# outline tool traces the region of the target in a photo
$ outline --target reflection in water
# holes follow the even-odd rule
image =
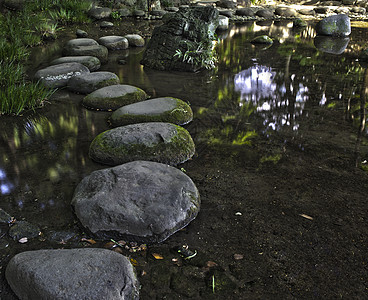
[[[294,119],[302,115],[305,103],[308,99],[308,88],[301,83],[293,83],[296,77],[294,74],[290,76],[290,82],[282,81],[278,83],[276,79],[277,73],[270,67],[259,65],[255,65],[235,75],[234,80],[234,91],[240,93],[240,101],[239,105],[241,106],[246,102],[251,102],[260,116],[264,116],[264,120],[263,124],[268,126],[274,130],[278,130],[283,126],[291,126],[290,119],[294,120],[291,128],[296,131],[300,126]],[[294,106],[292,114],[288,113],[287,109],[292,102]],[[284,108],[285,113],[281,113],[275,114],[274,111],[279,111]]]

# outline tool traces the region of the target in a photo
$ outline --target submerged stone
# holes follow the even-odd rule
[[[85,94],[88,94],[99,89],[107,86],[116,85],[120,83],[120,79],[115,73],[109,72],[92,72],[94,73],[84,74],[70,79],[68,83],[68,89],[74,92]]]
[[[9,232],[9,236],[13,238],[14,240],[18,241],[23,238],[28,238],[26,239],[34,238],[40,235],[40,231],[39,227],[26,221],[17,221],[14,225],[10,227]]]
[[[35,80],[39,80],[43,85],[49,88],[57,88],[66,86],[70,78],[84,74],[89,74],[89,69],[85,66],[79,63],[64,63],[62,64],[54,65],[40,70],[36,72],[35,77],[34,75]]]
[[[126,238],[142,242],[161,242],[193,220],[198,213],[200,205],[199,193],[191,179],[182,171],[164,164],[146,161],[134,161],[116,167],[95,171],[83,179],[76,189],[72,201],[72,205],[76,214],[82,225],[94,234],[103,238]]]
[[[85,66],[91,71],[95,71],[99,69],[101,65],[100,61],[97,57],[89,56],[64,56],[66,57],[61,57],[56,59],[51,62],[51,65],[74,62],[80,63]]]
[[[93,109],[106,110],[115,110],[123,106],[144,100],[148,97],[146,93],[142,90],[136,87],[128,85],[124,85],[116,84],[118,85],[113,85],[99,89],[86,96],[82,101],[82,103],[85,107]]]
[[[256,37],[251,40],[251,43],[256,44],[272,44],[273,42],[272,38],[268,37],[270,36],[265,35],[261,35]]]
[[[316,30],[317,34],[321,35],[332,36],[340,36],[342,37],[349,36],[351,32],[350,18],[345,14],[340,14],[338,15],[333,15],[325,18],[317,23],[316,28]]]
[[[6,278],[11,288],[20,299],[89,299],[94,300],[107,299],[112,300],[131,299],[138,300],[139,283],[130,260],[122,255],[109,250],[96,248],[92,249],[84,248],[79,249],[66,249],[29,251],[18,254],[12,258],[7,266],[5,273]]]
[[[194,143],[188,131],[181,127],[170,123],[151,122],[124,126],[105,131],[97,136],[91,143],[89,153],[90,157],[97,162],[109,165],[116,165],[136,160],[144,160],[160,162],[172,165],[176,165],[189,159],[194,155],[195,149]]]
[[[183,101],[179,99],[168,97],[160,98],[147,100],[121,107],[113,113],[110,119],[111,123],[114,127],[137,123],[150,122],[167,122],[179,125],[183,125],[189,123],[193,118],[193,113],[189,105]]]

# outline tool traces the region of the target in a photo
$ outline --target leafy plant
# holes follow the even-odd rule
[[[174,56],[183,61],[181,62],[187,63],[200,68],[212,69],[216,67],[217,58],[214,50],[212,46],[212,42],[201,42],[196,45],[192,42],[187,41],[183,41],[182,44],[183,48],[187,50],[184,51],[178,48]]]

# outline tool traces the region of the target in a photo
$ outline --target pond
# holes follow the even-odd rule
[[[191,134],[196,145],[196,154],[191,160],[178,166],[196,183],[201,196],[201,210],[197,218],[188,226],[159,245],[148,245],[148,250],[133,252],[122,250],[135,264],[142,287],[140,299],[224,299],[363,298],[367,291],[367,233],[368,147],[365,106],[368,84],[367,66],[358,59],[368,33],[364,23],[355,23],[348,44],[342,54],[327,53],[316,48],[314,24],[299,32],[294,31],[290,21],[250,23],[235,26],[220,35],[216,47],[219,59],[217,70],[197,73],[163,72],[145,69],[139,63],[145,49],[131,49],[110,54],[109,62],[100,69],[116,73],[123,84],[131,84],[144,90],[152,97],[173,96],[189,102],[194,112],[194,120],[185,127]],[[81,179],[95,170],[105,168],[88,158],[88,149],[91,141],[99,133],[109,128],[107,119],[111,113],[87,110],[79,104],[83,96],[60,90],[41,109],[20,117],[1,116],[0,121],[0,207],[19,220],[25,220],[40,227],[42,235],[23,244],[11,240],[2,226],[0,240],[2,277],[0,295],[13,299],[3,275],[7,261],[15,254],[23,251],[45,248],[102,247],[109,241],[98,241],[94,244],[81,238],[93,239],[80,228],[70,206],[74,189]],[[64,38],[33,54],[30,74],[60,55],[61,43],[73,36],[66,34]],[[270,48],[250,44],[251,38],[264,33],[276,40]],[[174,249],[186,245],[198,254],[190,260],[183,260]],[[125,66],[115,63],[122,56],[126,61]]]

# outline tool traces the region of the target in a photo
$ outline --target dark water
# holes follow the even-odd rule
[[[181,165],[196,184],[201,194],[202,210],[195,221],[160,245],[151,246],[146,254],[132,254],[138,262],[137,270],[140,275],[143,299],[214,298],[256,299],[289,298],[336,298],[349,296],[360,298],[366,293],[367,259],[367,171],[368,150],[365,107],[368,76],[365,66],[358,58],[368,32],[364,27],[354,27],[347,49],[340,55],[325,53],[315,48],[313,24],[302,32],[294,32],[289,22],[282,23],[238,25],[222,35],[216,47],[219,58],[218,69],[194,74],[146,70],[139,63],[144,49],[132,49],[110,54],[109,63],[100,69],[116,73],[123,83],[140,87],[152,97],[173,96],[189,102],[195,114],[194,121],[186,126],[196,143],[197,151],[193,159]],[[16,253],[30,249],[87,246],[76,240],[61,246],[50,238],[52,232],[73,232],[79,237],[83,235],[70,208],[73,191],[81,179],[92,171],[105,167],[91,161],[88,156],[88,145],[97,134],[109,128],[106,121],[110,113],[90,111],[79,106],[82,96],[61,90],[43,108],[18,118],[4,116],[0,117],[0,207],[19,220],[24,219],[39,226],[44,235],[21,245],[4,235],[0,239],[2,267]],[[34,69],[45,65],[60,54],[60,42],[35,52],[32,62]],[[177,257],[172,247],[186,243],[198,252],[198,261],[176,265],[170,259]],[[266,33],[276,40],[270,48],[249,43],[251,38]],[[149,251],[161,253],[167,259],[163,262],[154,261]],[[117,65],[116,60],[122,56],[126,58],[127,65]],[[215,292],[209,281],[213,275],[217,281]],[[234,254],[241,254],[244,259],[234,259]],[[207,262],[216,262],[215,267]]]

